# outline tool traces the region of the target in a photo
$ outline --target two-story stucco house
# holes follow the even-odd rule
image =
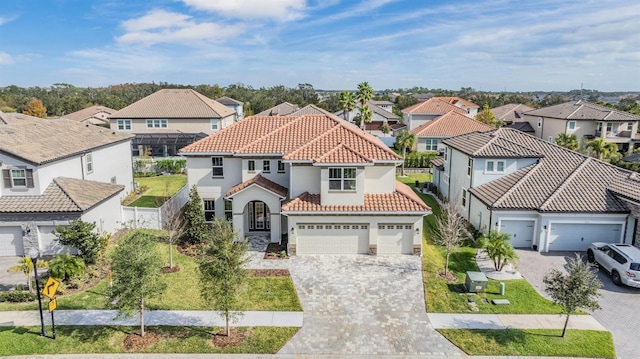
[[[239,121],[243,119],[244,117],[244,111],[243,107],[244,103],[242,102],[226,96],[224,96],[217,99],[215,100],[218,102],[224,105],[235,112],[236,114],[235,121]]]
[[[111,129],[116,131],[134,134],[132,152],[134,156],[142,155],[159,156],[164,157],[177,155],[179,149],[222,129],[234,123],[237,113],[222,104],[191,89],[162,89],[120,110],[109,116]]]
[[[120,201],[134,187],[130,151],[131,135],[96,126],[63,119],[43,119],[20,114],[0,113],[0,172],[2,176],[0,183],[0,256],[24,255],[31,247],[35,247],[45,254],[52,254],[62,249],[57,243],[51,232],[58,225],[65,225],[78,218],[88,222],[95,222],[97,231],[113,232],[120,227],[121,215]]]
[[[452,110],[445,114],[425,123],[411,131],[416,137],[416,150],[420,152],[429,151],[435,151],[443,153],[446,146],[442,142],[444,139],[472,132],[484,132],[494,129],[492,126],[488,125]]]
[[[579,141],[584,142],[599,138],[603,138],[606,142],[615,143],[621,152],[631,152],[640,141],[639,126],[640,116],[587,102],[582,100],[563,103],[522,113],[525,119],[533,128],[537,137],[552,142],[559,134],[563,133],[576,135]]]
[[[638,236],[637,219],[639,215],[640,181],[637,174],[564,148],[514,129],[502,128],[488,132],[475,132],[447,139],[442,142],[447,146],[444,159],[437,162],[434,177],[439,179],[439,183],[434,183],[443,196],[456,203],[460,214],[476,228],[485,233],[494,229],[510,234],[513,247],[532,248],[542,252],[553,251],[584,251],[591,242],[635,243]]]
[[[222,217],[232,220],[234,228],[243,239],[252,233],[266,233],[272,242],[279,242],[286,236],[290,254],[337,253],[362,254],[420,254],[422,238],[422,218],[431,211],[411,189],[395,180],[395,168],[403,160],[376,138],[353,125],[330,115],[304,115],[295,117],[276,116],[266,117],[252,116],[183,149],[180,153],[187,158],[188,181],[190,186],[196,185],[204,204],[205,218]]]
[[[437,97],[433,97],[425,101],[415,104],[402,110],[403,116],[403,124],[407,125],[409,131],[416,129],[424,124],[452,111],[462,115],[471,117],[466,110],[441,99]]]

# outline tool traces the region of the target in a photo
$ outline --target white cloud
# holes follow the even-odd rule
[[[199,10],[214,12],[227,17],[245,19],[251,19],[266,18],[278,21],[289,21],[298,19],[303,17],[306,6],[306,0],[205,0],[182,0],[186,5]]]
[[[5,52],[0,52],[0,65],[7,65],[12,64],[15,62],[12,56],[9,54]]]
[[[198,45],[198,41],[207,43],[216,42],[222,42],[235,37],[240,34],[245,30],[245,26],[240,24],[234,25],[225,25],[212,22],[197,22],[193,20],[191,16],[183,14],[161,10],[154,10],[139,18],[125,21],[121,25],[127,32],[116,39],[118,43],[125,44],[142,44],[148,46],[161,43],[179,43],[193,45]]]

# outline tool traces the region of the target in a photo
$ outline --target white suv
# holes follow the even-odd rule
[[[640,248],[626,244],[614,244],[608,243],[596,242],[589,245],[587,252],[587,258],[590,263],[596,262],[602,268],[611,274],[612,280],[616,285],[624,284],[633,287],[640,288]]]

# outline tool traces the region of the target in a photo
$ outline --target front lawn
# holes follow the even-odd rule
[[[573,357],[615,358],[615,350],[611,333],[604,331],[580,330],[567,330],[565,337],[560,337],[562,330],[558,329],[549,330],[542,329],[530,330],[532,329],[522,330],[509,329],[493,330],[442,329],[438,331],[450,341],[469,355],[516,356]]]
[[[134,201],[126,205],[128,206],[137,207],[157,208],[161,206],[166,200],[175,194],[179,190],[187,184],[187,176],[182,174],[173,174],[175,175],[170,175],[147,177],[137,177],[134,179],[142,187],[148,187],[148,189],[139,197]]]
[[[124,339],[130,333],[138,331],[139,327],[93,326],[56,326],[56,340],[40,336],[40,327],[0,327],[0,356],[47,354],[71,354],[106,353],[134,353],[138,352],[151,353],[241,353],[274,354],[297,332],[299,328],[287,327],[242,327],[237,329],[244,332],[249,332],[248,336],[240,345],[223,348],[214,346],[211,341],[213,333],[217,332],[222,328],[200,327],[146,327],[147,335],[155,331],[162,336],[157,342],[147,349],[130,351],[125,350]]]

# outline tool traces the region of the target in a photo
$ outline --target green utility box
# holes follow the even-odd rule
[[[476,293],[481,292],[485,292],[487,287],[488,280],[485,275],[481,272],[467,271],[466,273],[465,286],[467,292],[472,292]]]

